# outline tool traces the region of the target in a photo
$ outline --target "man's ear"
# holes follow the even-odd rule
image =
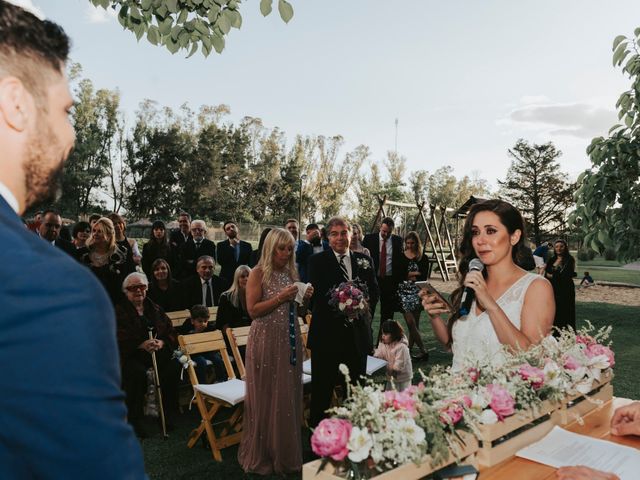
[[[7,77],[0,80],[0,119],[4,121],[10,128],[20,132],[26,129],[28,124],[29,114],[33,109],[33,98],[27,91],[21,81],[14,77]]]

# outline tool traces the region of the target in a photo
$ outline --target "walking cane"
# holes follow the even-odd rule
[[[153,365],[154,373],[154,377],[156,390],[160,413],[161,422],[163,433],[164,439],[167,439],[168,437],[165,418],[162,397],[161,389],[158,370],[155,349],[151,353]],[[151,326],[148,331],[150,341],[154,339],[152,330]]]

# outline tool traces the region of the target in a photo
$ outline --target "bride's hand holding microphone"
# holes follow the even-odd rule
[[[467,273],[464,283],[464,286],[473,290],[476,301],[483,310],[488,310],[497,304],[488,292],[486,282],[481,271],[477,270],[472,270]]]

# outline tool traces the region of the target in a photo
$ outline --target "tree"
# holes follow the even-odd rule
[[[540,145],[535,144],[531,145],[521,138],[513,148],[508,151],[512,161],[505,180],[498,182],[502,190],[503,196],[519,209],[525,218],[529,222],[536,245],[542,242],[543,237],[565,226],[565,215],[568,208],[573,204],[571,195],[575,186],[565,180],[567,175],[561,171],[557,160],[561,154],[551,142]]]
[[[601,137],[594,138],[587,150],[592,166],[580,175],[577,182],[578,186],[575,196],[577,207],[570,217],[571,222],[584,234],[584,245],[601,253],[605,248],[615,248],[620,259],[640,259],[640,59],[638,47],[640,40],[640,27],[634,31],[635,38],[617,36],[613,43],[613,66],[622,66],[622,71],[631,79],[631,88],[621,94],[616,104],[619,120],[623,122],[612,127],[607,138]]]
[[[138,41],[146,34],[147,40],[154,45],[162,45],[174,54],[180,50],[188,51],[188,58],[196,53],[199,47],[206,58],[214,48],[217,53],[222,53],[225,46],[225,38],[232,28],[240,29],[242,22],[242,17],[239,10],[240,0],[89,0],[95,7],[110,8],[118,12],[118,20],[124,28],[134,33]],[[278,0],[278,9],[281,19],[287,24],[293,16],[293,7],[285,0]],[[260,12],[265,16],[271,13],[273,0],[260,0]]]

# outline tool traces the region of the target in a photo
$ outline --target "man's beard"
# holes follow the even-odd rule
[[[44,122],[38,121],[36,130],[31,137],[28,147],[27,158],[23,166],[25,175],[26,193],[26,209],[38,203],[54,202],[60,198],[61,193],[61,184],[63,173],[64,159],[60,159],[56,164],[51,157],[59,150],[59,144],[52,131]]]
[[[320,246],[321,244],[321,238],[318,236],[314,236],[310,241],[311,245],[316,246]]]

